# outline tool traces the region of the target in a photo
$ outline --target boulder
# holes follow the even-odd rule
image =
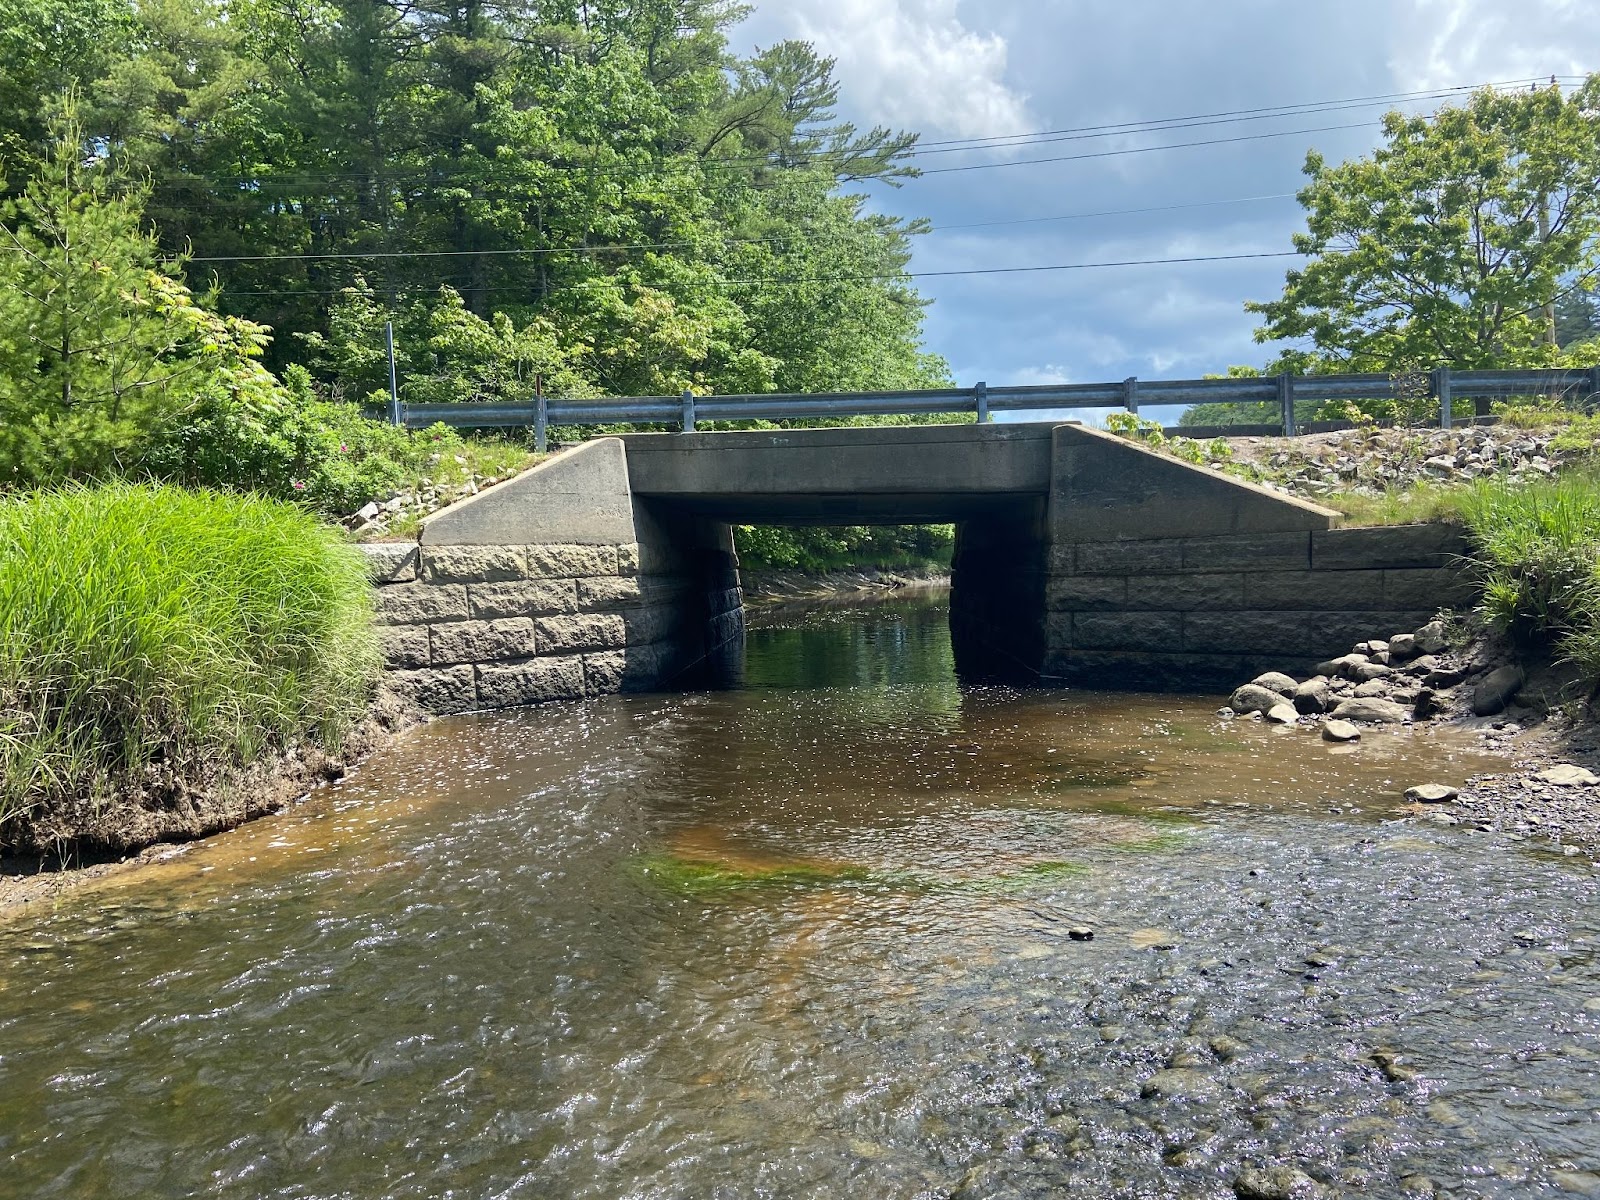
[[[1456,667],[1442,667],[1429,671],[1423,678],[1423,683],[1426,687],[1443,689],[1454,687],[1462,682],[1466,677],[1466,673],[1463,669]]]
[[[1316,668],[1316,674],[1330,677],[1339,676],[1349,677],[1353,669],[1368,662],[1367,656],[1363,654],[1348,654],[1319,664]]]
[[[1357,686],[1352,695],[1364,698],[1388,696],[1390,692],[1390,686],[1384,679],[1372,679]]]
[[[1428,804],[1447,803],[1456,799],[1460,793],[1457,788],[1432,783],[1413,786],[1405,790],[1404,797],[1407,802]]]
[[[1600,777],[1587,769],[1571,764],[1557,764],[1540,772],[1538,778],[1545,782],[1561,786],[1593,786],[1600,783]]]
[[[1298,711],[1292,703],[1281,702],[1265,712],[1265,719],[1272,723],[1282,725],[1293,725],[1298,721],[1299,715]]]
[[[1443,712],[1444,708],[1436,692],[1426,687],[1418,690],[1412,700],[1414,718],[1418,720],[1427,720]]]
[[[1355,653],[1364,654],[1370,657],[1388,653],[1390,644],[1386,641],[1377,639],[1357,644],[1353,649]]]
[[[1504,710],[1522,687],[1525,677],[1521,669],[1508,665],[1495,669],[1475,686],[1472,699],[1472,712],[1479,717],[1498,714]]]
[[[1279,672],[1267,672],[1250,681],[1253,685],[1269,689],[1283,696],[1293,696],[1298,685],[1298,681],[1286,674]]]
[[[1362,682],[1385,678],[1393,674],[1393,669],[1386,665],[1372,661],[1368,661],[1352,668],[1350,672],[1350,677]]]
[[[1439,654],[1448,648],[1448,640],[1445,624],[1441,621],[1435,620],[1414,631],[1414,646],[1423,654]]]
[[[1293,705],[1302,714],[1319,714],[1327,711],[1330,704],[1330,688],[1327,678],[1317,677],[1300,684],[1293,695]]]
[[[1243,715],[1258,712],[1264,713],[1282,703],[1282,697],[1277,691],[1255,684],[1246,684],[1237,689],[1230,698],[1228,705],[1236,714]]]
[[[1415,635],[1410,633],[1397,634],[1389,640],[1388,650],[1392,661],[1404,661],[1415,657],[1418,653]]]
[[[1359,740],[1361,736],[1361,731],[1357,726],[1345,720],[1329,719],[1322,725],[1322,736],[1324,740],[1339,743],[1344,743]]]
[[[1345,721],[1380,723],[1402,723],[1411,715],[1407,707],[1392,701],[1375,698],[1353,698],[1342,701],[1333,711],[1332,717]]]

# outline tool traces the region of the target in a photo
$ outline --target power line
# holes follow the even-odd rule
[[[965,143],[976,147],[1018,138],[1035,139],[1082,132],[1103,131],[1108,134],[1123,132],[1143,126],[1222,118],[1245,118],[1259,114],[1308,115],[1295,110],[1314,111],[1333,106],[1375,104],[1418,98],[1440,98],[1486,88],[1503,89],[1541,83],[1548,77],[1567,83],[1584,80],[1585,76],[1550,76],[1515,80],[1451,86],[1405,92],[1372,95],[1335,100],[1322,100],[1188,115],[1176,117],[1143,119],[1127,122],[1073,127],[1016,134],[919,143],[919,146],[947,146]]]
[[[428,258],[487,257],[531,257],[553,255],[574,255],[693,248],[703,243],[689,241],[657,243],[620,243],[555,247],[480,250],[422,251],[361,251],[296,254],[223,256],[194,256],[184,261],[196,263],[379,260]],[[940,225],[934,226],[929,232],[1053,222],[1165,212],[1295,198],[1295,192],[1192,202],[1179,204],[1072,213],[1046,217]],[[806,241],[804,232],[764,238],[734,238],[718,239],[721,246],[768,245]]]
[[[976,268],[910,272],[904,271],[838,275],[754,278],[713,281],[724,287],[783,285],[791,284],[890,281],[923,278],[994,275],[1205,263],[1303,257],[1299,251],[1278,251],[1088,262],[1012,267]],[[224,296],[287,297],[340,295],[354,288],[289,291],[225,291]],[[551,293],[579,290],[598,285],[615,285],[615,279],[609,278],[550,287]],[[492,285],[475,291],[490,293],[531,291],[529,286]]]

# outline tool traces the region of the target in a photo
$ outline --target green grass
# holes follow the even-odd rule
[[[299,506],[256,498],[151,485],[112,485],[0,496],[0,846],[27,846],[45,838],[71,838],[92,825],[113,802],[134,793],[182,798],[189,787],[308,735],[330,745],[361,715],[378,671],[364,563],[355,549]],[[115,833],[100,832],[93,839],[115,843]]]
[[[1359,526],[1380,526],[1461,520],[1461,503],[1470,489],[1470,484],[1448,485],[1420,484],[1411,488],[1391,489],[1377,495],[1359,492],[1339,492],[1317,497],[1315,502],[1343,514],[1348,524]]]
[[[1465,492],[1459,508],[1473,539],[1479,575],[1484,590],[1483,611],[1490,622],[1524,644],[1549,642],[1581,665],[1591,680],[1600,680],[1600,467],[1593,466],[1546,481],[1527,483],[1481,482]]]

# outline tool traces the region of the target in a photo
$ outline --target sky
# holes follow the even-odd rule
[[[917,240],[911,271],[917,273],[1286,251],[1303,222],[1295,193],[1309,148],[1334,162],[1371,153],[1385,107],[1432,112],[1440,99],[1353,105],[1316,113],[1214,123],[1163,132],[1122,132],[1040,145],[950,151],[933,143],[1370,98],[1600,70],[1600,27],[1592,0],[986,0],[758,0],[754,15],[731,32],[735,49],[746,51],[786,39],[803,39],[837,61],[842,117],[864,127],[881,124],[922,134],[924,175],[897,189],[870,187],[872,207],[894,215],[931,218],[935,231]],[[922,276],[916,284],[927,299],[926,348],[946,356],[960,386],[1192,378],[1270,359],[1275,349],[1255,343],[1244,302],[1277,297],[1289,259],[1265,259],[1006,274]],[[1150,147],[1247,136],[1255,140],[1171,149]],[[1024,159],[1137,151],[1035,165]]]

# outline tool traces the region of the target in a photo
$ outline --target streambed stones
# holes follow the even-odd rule
[[[1266,1168],[1246,1168],[1234,1179],[1233,1188],[1237,1200],[1313,1200],[1326,1194],[1319,1184],[1299,1170],[1282,1165]]]
[[[1283,702],[1282,693],[1257,683],[1242,685],[1232,693],[1228,705],[1236,714],[1245,715],[1257,712],[1266,713]]]
[[[1405,706],[1394,701],[1371,697],[1354,697],[1343,701],[1333,710],[1332,717],[1342,721],[1365,722],[1380,724],[1396,724],[1404,722],[1410,715],[1410,710]]]
[[[1427,783],[1407,788],[1404,793],[1405,800],[1410,803],[1437,804],[1451,802],[1459,796],[1459,790],[1450,786],[1432,783]]]

